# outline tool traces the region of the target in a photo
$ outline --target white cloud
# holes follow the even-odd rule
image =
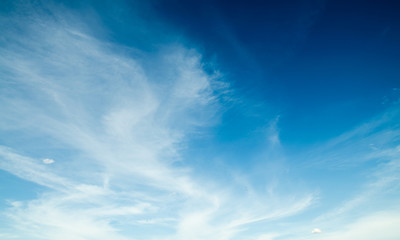
[[[252,239],[263,240],[282,239],[292,231],[308,233],[310,222],[303,227],[268,227],[278,220],[298,214],[316,203],[315,195],[307,192],[293,191],[286,195],[278,194],[278,179],[265,191],[256,188],[246,176],[239,180],[232,177],[227,185],[216,176],[205,179],[196,175],[196,169],[181,154],[189,139],[201,129],[216,123],[221,109],[221,94],[229,92],[228,84],[219,79],[219,72],[204,72],[201,54],[191,49],[176,45],[152,54],[149,61],[142,58],[143,52],[132,50],[91,37],[80,20],[75,19],[73,27],[60,15],[53,21],[31,15],[29,20],[11,19],[9,24],[23,29],[23,35],[5,27],[7,39],[0,47],[0,63],[4,88],[0,89],[1,112],[0,131],[11,133],[10,137],[24,136],[18,142],[41,139],[37,144],[45,151],[57,146],[74,155],[55,160],[47,158],[40,160],[25,154],[24,144],[10,147],[0,146],[0,168],[18,177],[46,187],[36,198],[10,202],[10,207],[6,213],[11,227],[0,236],[4,238],[68,240],[73,239],[192,239],[245,239],[254,226],[262,235],[252,235]],[[389,159],[376,174],[377,180],[352,199],[315,219],[314,223],[324,229],[324,234],[313,234],[326,240],[335,239],[377,239],[394,240],[398,232],[394,225],[400,225],[397,215],[381,214],[359,219],[352,226],[332,221],[349,212],[398,180],[399,165],[395,158],[399,156],[399,147],[390,146],[399,135],[398,129],[370,133],[391,121],[396,113],[389,113],[329,142],[313,152],[309,162],[338,166],[379,158]],[[267,139],[270,145],[268,159],[282,158],[278,126],[279,115],[267,128]],[[338,226],[349,226],[343,231],[331,232],[333,222]],[[268,170],[273,175],[276,168],[270,166]],[[317,227],[312,233],[322,233]],[[154,232],[161,227],[165,232]],[[362,151],[364,147],[375,152]],[[319,156],[325,156],[321,162]]]
[[[397,240],[400,235],[400,230],[398,226],[400,226],[400,215],[392,213],[382,212],[378,212],[359,219],[355,222],[347,226],[343,229],[338,230],[334,232],[324,234],[320,239],[323,240],[332,240],[336,239],[349,240],[373,240],[378,239],[393,240]]]
[[[50,171],[44,166],[33,159],[28,157],[22,156],[16,153],[11,149],[0,145],[0,156],[2,160],[0,163],[0,168],[13,174],[21,178],[50,188],[55,189],[62,191],[71,188],[73,184],[69,180],[58,175]]]
[[[397,139],[400,134],[400,129],[394,123],[400,119],[400,111],[396,108],[390,108],[380,114],[349,131],[342,134],[332,139],[325,143],[313,147],[304,158],[307,158],[307,164],[315,166],[324,166],[325,168],[340,169],[352,167],[362,164],[368,161],[374,160],[385,157],[392,157],[397,154],[396,147],[399,143]]]
[[[314,234],[322,233],[322,230],[318,229],[320,228],[317,228],[313,229],[311,233]]]
[[[42,159],[42,165],[36,158],[24,155],[24,146],[0,147],[0,168],[28,181],[47,187],[35,198],[12,205],[6,213],[14,230],[10,230],[10,236],[16,235],[21,239],[50,239],[55,240],[78,239],[185,239],[231,239],[250,228],[254,223],[287,217],[298,213],[309,207],[313,200],[313,195],[293,193],[288,197],[284,195],[282,201],[271,200],[263,194],[238,193],[234,191],[238,183],[234,182],[229,186],[219,183],[218,177],[206,179],[198,177],[190,164],[176,164],[183,161],[180,150],[185,147],[188,138],[202,128],[214,124],[218,119],[220,97],[227,87],[218,77],[218,73],[210,73],[203,71],[201,54],[177,45],[155,55],[147,62],[136,52],[121,54],[121,47],[93,38],[82,30],[78,20],[74,21],[77,26],[66,25],[59,15],[54,22],[40,17],[30,17],[30,22],[12,19],[10,24],[24,28],[24,38],[10,28],[6,34],[12,44],[0,47],[0,63],[5,75],[0,97],[1,103],[0,110],[5,117],[0,120],[0,130],[12,132],[14,136],[35,137],[43,142],[35,142],[45,151],[57,145],[75,156],[63,155],[52,167],[53,159]],[[166,228],[166,234],[142,227],[156,224]],[[151,71],[159,71],[163,79],[155,79]]]
[[[46,158],[41,160],[43,161],[42,162],[45,164],[51,164],[55,162],[53,159]]]
[[[92,37],[83,21],[67,13],[54,12],[51,17],[26,14],[26,18],[0,18],[3,36],[0,40],[0,69],[2,87],[0,91],[0,133],[13,139],[8,147],[0,146],[0,168],[22,179],[44,186],[32,199],[10,200],[9,209],[2,216],[7,216],[8,231],[0,234],[1,238],[66,240],[107,239],[191,239],[208,239],[213,240],[244,239],[255,229],[261,235],[251,234],[250,239],[264,240],[281,239],[294,239],[304,232],[309,240],[309,225],[314,224],[324,229],[324,234],[314,234],[310,238],[366,240],[373,239],[398,240],[399,217],[395,214],[381,213],[361,218],[352,218],[354,224],[343,223],[340,218],[381,193],[399,187],[399,146],[396,146],[400,130],[384,127],[394,120],[398,111],[389,111],[378,118],[334,139],[317,149],[312,148],[308,163],[325,167],[339,167],[379,158],[385,159],[373,176],[375,180],[342,204],[332,208],[312,221],[301,221],[304,227],[280,220],[301,213],[306,209],[319,207],[314,194],[293,188],[285,194],[278,193],[283,176],[253,183],[251,172],[239,179],[229,176],[229,181],[221,181],[219,176],[199,177],[190,157],[186,159],[181,150],[186,147],[190,138],[201,130],[218,122],[223,94],[230,91],[229,84],[219,79],[221,73],[203,70],[202,55],[195,50],[176,45],[156,50],[150,54],[114,44]],[[278,127],[279,115],[271,122],[266,130],[268,143],[267,159],[284,159]],[[56,165],[53,159],[37,159],[34,149],[25,146],[33,142],[40,152],[61,149]],[[264,175],[278,175],[276,166],[258,168]],[[321,233],[321,229],[314,229],[312,233]]]

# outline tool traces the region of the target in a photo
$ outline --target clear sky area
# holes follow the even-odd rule
[[[106,0],[100,1],[2,0],[0,4],[0,240],[345,240],[400,240],[400,2],[389,0],[374,1],[310,0],[267,1],[182,0]]]

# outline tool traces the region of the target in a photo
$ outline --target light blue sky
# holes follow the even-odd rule
[[[40,240],[110,240],[156,239],[175,240],[334,240],[398,240],[400,236],[400,101],[398,62],[399,19],[388,2],[359,4],[336,1],[259,2],[189,1],[161,1],[74,1],[66,3],[59,1],[2,1],[0,8],[0,239]]]

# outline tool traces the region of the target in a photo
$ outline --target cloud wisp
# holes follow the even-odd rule
[[[0,168],[20,178],[47,187],[33,200],[10,200],[10,206],[6,212],[9,227],[4,236],[12,236],[18,239],[50,239],[54,240],[75,239],[79,240],[90,239],[231,239],[238,234],[247,230],[252,223],[290,216],[302,211],[313,202],[313,194],[305,194],[278,201],[271,202],[261,194],[253,195],[247,194],[241,195],[232,190],[239,184],[234,182],[229,186],[224,186],[216,178],[204,179],[196,175],[196,169],[181,154],[191,136],[217,122],[221,106],[221,96],[227,89],[227,84],[220,80],[218,71],[207,72],[203,69],[201,55],[196,51],[177,45],[167,47],[152,56],[151,60],[140,57],[145,53],[135,50],[124,52],[125,48],[95,38],[83,31],[85,25],[76,20],[74,27],[65,23],[62,17],[51,19],[30,15],[30,23],[20,18],[1,23],[7,34],[1,39],[0,58],[2,85],[0,110],[5,117],[0,120],[0,130],[7,133],[13,141],[6,141],[0,149]],[[38,142],[31,147],[25,147],[23,143],[34,139]],[[162,73],[161,77],[153,78],[152,70]],[[22,32],[14,31],[10,24],[21,27]]]

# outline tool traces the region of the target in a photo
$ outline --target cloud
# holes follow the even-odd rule
[[[400,216],[397,214],[385,212],[375,212],[377,213],[370,214],[357,220],[357,221],[347,226],[343,229],[330,233],[325,233],[321,239],[324,240],[342,239],[345,240],[367,240],[382,239],[393,240],[398,239],[400,232],[398,227],[400,223]]]
[[[305,165],[321,166],[334,169],[349,168],[360,165],[366,162],[376,160],[383,157],[390,157],[389,154],[396,154],[396,150],[395,150],[399,143],[398,138],[400,131],[399,127],[394,123],[400,119],[400,112],[397,107],[387,109],[373,118],[357,126],[353,129],[334,138],[325,143],[320,144],[307,151],[304,157],[308,159]]]
[[[135,49],[130,49],[92,36],[83,21],[56,11],[51,17],[26,14],[26,18],[20,17],[10,18],[6,25],[0,48],[0,61],[3,86],[0,91],[1,110],[0,131],[13,139],[0,146],[0,168],[20,178],[43,186],[35,198],[22,200],[17,204],[11,204],[5,213],[9,227],[5,236],[17,236],[21,239],[50,239],[55,240],[78,239],[213,239],[231,239],[245,233],[257,222],[270,221],[294,215],[309,207],[314,199],[313,194],[296,192],[269,200],[267,193],[239,191],[240,183],[234,181],[228,185],[217,176],[206,178],[198,175],[189,155],[184,155],[182,150],[189,145],[192,137],[218,122],[220,114],[224,110],[221,103],[229,92],[229,85],[222,80],[218,71],[204,71],[201,53],[178,44],[168,45],[151,54]],[[57,156],[57,164],[50,165],[54,160],[37,158],[47,153]],[[22,30],[15,31],[14,25]]]
[[[53,159],[46,158],[41,160],[43,161],[42,162],[45,164],[51,164],[55,162]]]
[[[105,40],[100,33],[94,34],[90,29],[96,27],[65,11],[50,9],[51,16],[31,13],[0,20],[4,35],[0,40],[0,76],[2,80],[0,91],[0,132],[4,138],[0,147],[0,168],[20,178],[42,186],[31,199],[10,199],[8,208],[1,211],[0,220],[8,225],[1,237],[7,239],[50,239],[55,240],[126,239],[213,239],[217,240],[240,239],[303,239],[301,234],[309,234],[309,226],[320,226],[325,234],[315,234],[310,237],[325,239],[366,239],[371,238],[393,239],[397,232],[392,222],[398,225],[398,215],[387,213],[367,214],[352,214],[355,210],[379,197],[386,198],[389,191],[398,190],[399,170],[399,128],[392,125],[399,119],[399,110],[392,109],[372,120],[328,142],[312,148],[306,155],[289,159],[284,155],[284,145],[280,139],[277,116],[263,132],[265,137],[264,154],[256,171],[233,173],[231,166],[234,159],[223,159],[226,168],[213,174],[200,175],[214,167],[210,159],[205,170],[194,159],[199,157],[187,153],[194,139],[198,139],[219,122],[225,109],[223,103],[231,98],[231,89],[218,70],[210,67],[206,71],[201,53],[184,45],[167,43],[148,52]],[[338,169],[378,160],[380,165],[367,173],[368,181],[363,181],[358,189],[340,203],[326,204],[326,191],[320,195],[301,186],[302,182],[286,181],[299,173],[291,170],[284,161],[297,162],[301,173],[305,167],[318,168],[311,176],[322,169]],[[291,220],[306,210],[312,210],[299,223]],[[237,156],[241,162],[247,160],[247,156]],[[41,159],[41,156],[53,156],[57,162],[49,158]],[[312,233],[322,233],[317,227]],[[371,231],[381,232],[380,237]],[[144,39],[155,37],[146,35]]]
[[[351,239],[350,235],[355,234],[353,227],[378,212],[399,208],[397,193],[399,189],[398,181],[400,172],[399,163],[399,130],[397,122],[400,116],[397,108],[388,108],[383,113],[345,133],[327,142],[310,148],[306,155],[308,159],[301,166],[309,169],[312,174],[319,172],[339,175],[342,177],[333,179],[323,177],[317,174],[317,178],[311,176],[309,181],[322,180],[320,184],[321,190],[320,199],[315,206],[314,216],[310,220],[302,219],[303,223],[320,226],[324,231],[324,235],[316,234],[315,239]],[[297,238],[302,239],[302,233],[308,230],[294,224]],[[380,219],[385,222],[393,217],[389,214],[381,214]],[[341,189],[341,194],[336,193],[332,188]],[[334,181],[334,186],[332,186],[330,181]],[[363,239],[361,235],[356,239]],[[322,182],[327,180],[328,184]],[[304,159],[300,157],[294,159]]]
[[[311,233],[314,234],[322,233],[322,230],[321,230],[317,228],[313,229]]]
[[[73,183],[67,179],[56,174],[48,170],[46,166],[39,164],[37,160],[27,157],[20,155],[8,147],[0,146],[0,156],[2,160],[0,163],[0,169],[7,171],[19,177],[19,178],[27,180],[49,188],[58,190],[63,191],[72,187]]]

